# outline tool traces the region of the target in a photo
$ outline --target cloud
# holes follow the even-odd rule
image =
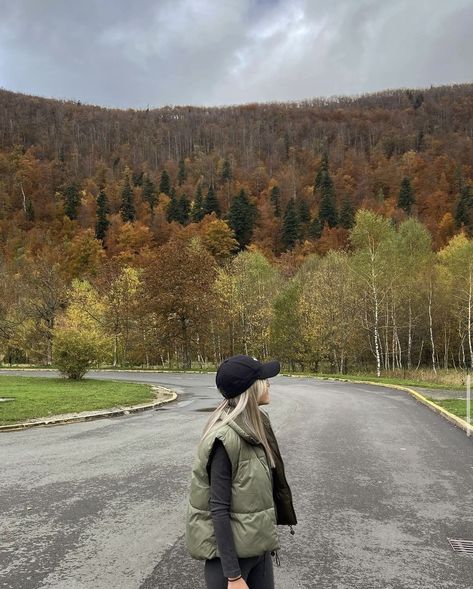
[[[473,52],[473,3],[469,0],[397,0],[334,0],[330,3],[320,0],[141,0],[135,2],[94,0],[75,2],[71,0],[0,0],[0,86],[12,90],[109,106],[139,108],[169,104],[231,104],[256,101],[291,100],[338,94],[353,94],[389,88],[472,81],[471,56]]]

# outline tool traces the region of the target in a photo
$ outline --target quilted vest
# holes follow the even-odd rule
[[[207,468],[212,447],[216,438],[220,439],[224,445],[232,465],[232,488],[230,514],[230,520],[237,557],[248,557],[260,555],[268,550],[272,551],[280,548],[277,532],[276,512],[273,497],[273,479],[264,448],[245,428],[240,414],[235,420],[216,430],[209,432],[199,444],[192,471],[190,489],[186,515],[186,543],[189,554],[195,559],[211,559],[219,556],[209,504],[210,498],[210,482]]]

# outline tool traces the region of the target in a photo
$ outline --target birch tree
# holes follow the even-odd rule
[[[464,331],[466,342],[467,351],[465,354],[465,362],[471,370],[473,363],[473,351],[472,334],[473,312],[473,241],[469,239],[462,233],[453,237],[449,242],[446,247],[439,252],[439,261],[448,272],[451,286],[452,308],[458,319],[459,331],[459,335],[462,341],[462,331]]]
[[[422,315],[421,301],[427,288],[428,298],[428,312],[431,313],[432,303],[433,273],[426,270],[432,267],[432,237],[426,228],[413,217],[401,223],[398,230],[397,249],[397,264],[399,268],[399,277],[398,288],[401,295],[401,303],[405,302],[407,317],[407,346],[406,355],[408,371],[412,368],[413,337],[415,332],[421,327]],[[431,338],[432,347],[434,346],[432,333]],[[431,319],[428,323],[431,327]]]
[[[376,364],[376,371],[378,378],[381,374],[382,354],[382,344],[380,336],[380,327],[382,319],[382,310],[388,290],[388,285],[394,280],[395,276],[392,272],[392,268],[395,233],[389,219],[368,210],[360,209],[355,216],[355,225],[351,231],[349,238],[355,252],[350,262],[349,267],[365,295],[360,301],[367,305],[365,312],[361,317],[363,327],[367,330]]]

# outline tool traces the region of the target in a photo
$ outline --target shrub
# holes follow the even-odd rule
[[[100,362],[102,355],[102,341],[93,331],[89,332],[69,327],[56,329],[53,344],[53,360],[60,373],[66,376],[70,379],[81,379],[92,366]]]

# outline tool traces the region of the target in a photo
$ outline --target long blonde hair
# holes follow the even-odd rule
[[[273,468],[275,465],[274,457],[268,442],[258,402],[264,393],[268,379],[258,379],[245,391],[238,396],[223,400],[212,413],[203,430],[202,439],[213,429],[218,429],[237,417],[241,414],[244,423],[251,434],[262,443],[267,455],[269,464]],[[222,414],[228,408],[232,409],[225,417],[221,418]]]

